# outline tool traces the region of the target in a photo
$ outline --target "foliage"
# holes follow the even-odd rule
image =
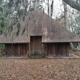
[[[80,0],[62,0],[65,2],[73,8],[80,11]]]
[[[0,25],[1,34],[3,29],[6,25],[6,28],[7,26],[6,31],[3,32],[7,33],[9,31],[10,34],[12,31],[11,29],[11,31],[7,30],[13,27],[13,25],[14,25],[20,20],[24,18],[24,15],[25,17],[28,13],[29,12],[30,12],[37,8],[41,6],[41,1],[43,0],[5,0],[5,3],[4,1],[2,5],[3,7],[4,8],[0,8],[0,10],[3,10],[1,14],[0,12],[0,18],[1,22],[0,20],[1,24],[1,27]],[[18,32],[20,30],[18,27]],[[10,28],[7,27],[8,25],[9,27]],[[18,37],[18,34],[17,35]]]
[[[4,52],[5,45],[4,44],[0,44],[0,57],[5,55],[5,50]]]
[[[37,8],[45,10],[45,8],[43,4],[46,4],[47,6],[47,12],[49,16],[53,16],[53,11],[54,5],[53,7],[54,3],[54,0],[9,0],[5,0],[5,3],[4,0],[0,0],[0,5],[1,5],[4,7],[0,9],[0,10],[3,9],[3,13],[0,13],[0,21],[1,19],[0,24],[1,22],[0,30],[1,34],[3,29],[7,24],[8,27],[8,24],[10,28],[11,27],[16,24],[19,20],[24,18],[24,16],[28,14],[30,12],[36,9]],[[63,1],[68,2],[70,1],[63,0]],[[49,2],[51,1],[51,3]]]
[[[42,9],[44,13],[45,9],[45,8],[43,4],[45,4],[47,7],[47,13],[50,13],[48,15],[52,16],[53,14],[53,8],[54,0],[52,0],[51,4],[49,4],[50,2],[50,0],[45,1],[47,0],[7,0],[3,1],[5,0],[0,0],[1,7],[0,8],[0,34],[2,34],[4,32],[5,35],[7,35],[11,34],[12,30],[8,30],[11,29],[12,29],[13,25],[14,25],[21,20],[23,20],[24,22],[25,17],[28,13],[33,11],[38,8],[38,9]],[[27,26],[24,27],[24,28],[21,33],[24,34],[26,28],[27,29],[26,27],[28,26],[28,24],[27,22]],[[20,35],[18,33],[17,32],[16,36]],[[19,29],[20,31],[19,27],[17,31],[20,32]],[[6,27],[6,30],[3,29]],[[28,21],[29,23],[29,20]],[[8,33],[9,31],[9,34]]]
[[[69,26],[72,32],[73,32],[79,35],[80,37],[80,12],[75,10],[73,10],[73,14],[69,14],[70,25]]]
[[[2,6],[0,6],[0,34],[2,34],[5,27],[8,26],[8,17],[7,19],[4,15],[4,11]]]
[[[34,51],[29,53],[29,57],[33,58],[37,58],[38,56],[38,58],[41,57],[39,58],[44,57],[46,56],[46,53],[42,51]]]

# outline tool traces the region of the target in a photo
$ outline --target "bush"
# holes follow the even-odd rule
[[[0,44],[0,57],[4,56],[5,55],[4,46],[5,48],[4,44]]]
[[[0,47],[0,57],[4,56],[5,54],[4,49],[1,49]]]
[[[29,55],[30,58],[41,58],[46,56],[46,53],[42,51],[33,51],[35,52],[30,52]]]

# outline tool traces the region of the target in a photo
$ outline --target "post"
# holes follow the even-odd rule
[[[30,57],[30,42],[29,44],[29,48],[28,57]]]
[[[43,51],[43,47],[44,47],[42,42],[42,53]]]
[[[20,45],[18,43],[18,53],[20,57]]]

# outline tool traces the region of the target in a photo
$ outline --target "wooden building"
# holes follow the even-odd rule
[[[40,10],[36,10],[32,12],[25,17],[24,20],[19,21],[16,25],[13,26],[13,29],[11,33],[9,31],[6,37],[2,35],[0,37],[0,43],[3,44],[1,43],[5,44],[5,51],[7,56],[24,56],[28,55],[28,53],[35,51],[42,52],[40,51],[44,51],[47,55],[58,56],[67,56],[69,55],[70,47],[70,43],[73,42],[80,42],[80,39],[76,34],[72,33],[65,28],[65,25],[64,27],[60,25],[57,21],[53,19],[46,14],[44,13]]]

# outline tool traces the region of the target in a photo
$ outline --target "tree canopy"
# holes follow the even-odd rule
[[[73,8],[80,11],[80,0],[62,0],[65,2]]]
[[[5,26],[9,25],[7,26],[11,27],[17,23],[20,19],[24,19],[25,15],[29,14],[27,13],[31,11],[32,11],[37,8],[39,8],[43,10],[44,12],[45,8],[43,5],[43,2],[46,6],[47,4],[46,12],[47,10],[47,14],[50,14],[48,15],[53,16],[54,12],[54,0],[7,0],[3,1],[5,0],[0,0],[0,27],[2,30]],[[65,2],[73,8],[74,8],[80,11],[80,0],[62,0]],[[6,23],[10,22],[9,23],[9,24]]]

